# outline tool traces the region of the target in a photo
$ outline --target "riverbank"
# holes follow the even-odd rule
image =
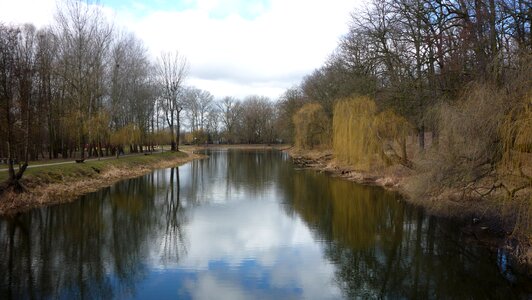
[[[111,185],[119,181],[144,175],[156,169],[174,167],[205,156],[194,153],[203,150],[226,150],[230,149],[247,150],[282,150],[289,147],[285,145],[268,145],[262,144],[212,145],[200,145],[180,146],[180,152],[145,153],[147,155],[132,155],[119,158],[107,157],[101,160],[90,160],[80,164],[65,160],[57,162],[51,161],[46,164],[30,164],[21,181],[26,190],[23,194],[8,191],[0,195],[0,215],[10,215],[20,213],[34,208],[70,202],[83,195]],[[7,171],[0,173],[0,183],[7,179]]]
[[[443,188],[440,194],[422,197],[413,194],[411,187],[412,181],[417,176],[421,176],[413,170],[400,165],[395,165],[370,172],[361,172],[335,161],[332,150],[305,150],[290,148],[285,151],[292,157],[295,164],[302,168],[306,168],[328,173],[330,175],[361,184],[379,186],[400,193],[407,203],[421,207],[429,214],[451,220],[459,224],[462,232],[471,241],[485,246],[495,251],[503,249],[509,254],[518,272],[532,275],[532,248],[528,239],[519,238],[514,235],[513,228],[516,216],[514,206],[494,199],[480,197],[472,199],[462,199],[459,192]]]
[[[124,157],[117,159],[111,159],[81,163],[44,166],[28,169],[24,175],[21,182],[27,191],[20,193],[7,191],[0,195],[0,215],[10,215],[26,211],[35,208],[62,203],[71,202],[80,196],[111,185],[121,180],[137,177],[148,173],[156,169],[174,167],[196,159],[204,157],[195,153],[187,148],[184,152],[166,152]],[[4,181],[7,177],[7,172],[0,173],[0,181]]]

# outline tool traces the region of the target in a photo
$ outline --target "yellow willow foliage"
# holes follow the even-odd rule
[[[196,144],[203,144],[207,143],[208,139],[208,134],[203,130],[196,130],[191,133],[192,136],[190,137],[192,138],[191,143]]]
[[[369,170],[376,156],[381,150],[380,144],[374,127],[376,111],[377,111],[375,102],[366,97],[359,97],[357,98],[349,98],[337,103],[334,110],[333,125],[333,147],[335,155],[338,160],[360,169]]]
[[[110,117],[108,112],[104,110],[100,110],[93,116],[92,116],[86,124],[87,129],[86,130],[87,132],[91,132],[93,141],[106,141],[109,136],[110,131],[109,129]]]
[[[513,234],[527,239],[532,243],[532,194],[529,192],[532,187],[532,179],[530,157],[530,153],[532,153],[532,96],[529,96],[524,102],[507,115],[500,127],[502,143],[502,157],[501,166],[502,174],[508,172],[512,175],[508,177],[502,182],[507,183],[507,196],[509,200],[517,200],[519,207],[516,212],[516,222]],[[519,197],[518,190],[528,190],[528,193],[521,193]]]
[[[208,142],[208,135],[205,131],[200,129],[201,130],[195,130],[191,132],[186,133],[184,136],[184,142],[187,144],[204,144]]]
[[[336,158],[340,161],[351,165],[358,169],[364,170],[368,170],[374,167],[382,166],[390,163],[390,157],[385,154],[385,150],[392,150],[394,155],[398,156],[393,146],[396,141],[401,147],[401,159],[406,160],[406,138],[411,131],[412,127],[407,120],[390,110],[385,111],[377,114],[377,108],[374,101],[366,97],[358,97],[354,98],[348,98],[337,103],[334,110],[333,127],[333,147]]]
[[[503,163],[507,163],[509,167],[515,166],[521,162],[523,153],[532,152],[532,95],[528,102],[517,109],[506,118],[501,127],[501,134],[503,142]]]
[[[65,113],[61,120],[61,126],[66,137],[71,140],[78,141],[80,134],[84,136],[87,132],[86,127],[82,125],[84,124],[80,121],[84,119],[83,114],[78,110],[73,110]]]
[[[329,119],[324,111],[323,107],[321,105],[314,103],[305,104],[300,110],[299,109],[293,117],[293,121],[295,128],[295,146],[304,149],[310,149],[320,145],[328,145],[330,142],[330,130]]]
[[[154,143],[158,145],[166,145],[170,144],[172,140],[172,136],[169,130],[159,130],[155,132],[150,134],[150,140]]]
[[[403,164],[407,164],[408,160],[406,149],[406,139],[413,130],[413,126],[403,117],[391,110],[387,110],[378,114],[375,118],[375,125],[377,136],[385,148],[382,150],[385,152],[392,152],[391,155],[388,154],[382,159],[387,160],[392,156],[396,156],[401,160]],[[399,151],[395,150],[395,145],[399,146]]]
[[[395,141],[399,143],[412,132],[413,127],[411,125],[405,118],[397,114],[391,110],[387,110],[378,114],[375,118],[375,126],[379,139],[386,140]]]
[[[140,144],[141,140],[141,133],[137,126],[133,124],[129,124],[114,132],[111,135],[111,143],[115,145]]]

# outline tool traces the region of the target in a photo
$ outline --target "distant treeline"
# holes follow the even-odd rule
[[[143,150],[156,144],[171,144],[174,149],[179,142],[180,132],[187,131],[186,142],[228,141],[233,142],[271,142],[276,140],[271,134],[274,106],[266,97],[251,96],[241,101],[230,97],[216,102],[209,92],[185,85],[188,68],[187,59],[176,52],[162,53],[156,61],[151,61],[146,46],[132,34],[118,29],[104,17],[100,7],[72,0],[64,2],[52,25],[39,29],[30,24],[20,25],[0,24],[0,111],[1,115],[0,140],[0,157],[14,157],[23,162],[27,156],[31,159],[107,155],[126,145],[134,152]]]
[[[242,100],[229,97],[216,101],[209,92],[185,85],[188,69],[187,59],[176,51],[162,53],[155,61],[151,60],[146,46],[132,34],[119,29],[105,18],[100,6],[74,0],[61,2],[53,24],[39,29],[30,24],[18,25],[0,24],[0,162],[9,162],[11,182],[18,177],[13,170],[13,164],[42,159],[99,157],[128,151],[137,152],[152,150],[155,145],[170,145],[175,151],[180,143],[228,142],[233,143],[271,143],[280,141],[275,134],[275,104],[266,97],[250,96]]]

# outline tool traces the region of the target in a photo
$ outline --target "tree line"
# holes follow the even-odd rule
[[[359,146],[367,150],[376,138],[379,142],[395,140],[405,148],[405,137],[416,135],[418,151],[427,150],[427,138],[432,146],[438,146],[443,139],[454,138],[453,145],[467,138],[470,146],[485,148],[484,154],[469,159],[478,163],[499,161],[514,147],[531,148],[524,125],[529,121],[516,122],[518,118],[527,119],[530,102],[532,39],[532,2],[528,0],[495,1],[491,0],[368,0],[362,9],[353,12],[347,33],[324,65],[305,77],[300,84],[286,91],[279,101],[279,118],[286,124],[287,136],[295,137],[294,142],[304,149],[322,145],[340,145],[333,139],[350,139],[336,129],[343,128],[332,124],[351,123],[360,130],[374,131],[367,144]],[[479,108],[465,116],[459,113],[469,107]],[[389,124],[380,121],[383,132],[376,123],[385,116]],[[496,120],[487,125],[481,122],[495,116]],[[404,156],[402,161],[407,162],[406,149],[400,149]],[[367,115],[376,114],[365,122],[361,121]],[[368,99],[375,103],[375,109],[366,103]],[[389,148],[393,145],[386,143],[379,148]],[[388,136],[393,128],[401,129]],[[313,114],[314,118],[300,117]],[[345,102],[351,102],[352,106],[345,106]],[[380,112],[387,113],[377,118]],[[504,123],[508,130],[502,129]]]
[[[226,98],[218,101],[208,92],[185,84],[189,68],[186,58],[177,51],[161,53],[155,61],[151,59],[145,44],[131,33],[118,28],[106,19],[100,7],[73,0],[64,2],[56,14],[54,23],[41,29],[29,24],[20,25],[0,24],[0,159],[9,166],[9,182],[17,182],[22,176],[29,160],[99,157],[124,153],[151,151],[157,145],[171,145],[171,150],[177,150],[180,143],[228,142],[249,143],[275,142],[273,123],[276,107],[267,97],[251,96],[244,99]],[[16,173],[15,167],[17,163],[21,165]]]
[[[427,129],[437,136],[438,129],[430,114],[432,108],[442,103],[450,103],[461,97],[465,87],[472,82],[486,84],[506,89],[520,97],[527,92],[529,71],[528,66],[532,49],[532,34],[530,29],[532,20],[532,3],[528,0],[509,0],[505,1],[483,0],[402,0],[398,1],[380,0],[369,0],[365,7],[352,13],[349,31],[341,40],[337,48],[323,66],[305,77],[301,84],[287,91],[281,99],[284,104],[286,115],[291,115],[305,102],[319,103],[332,121],[334,106],[338,100],[355,95],[365,95],[375,99],[381,109],[391,108],[408,119],[414,125],[419,137],[419,147],[425,148],[424,133]]]
[[[460,199],[499,196],[512,200],[521,207],[511,219],[517,222],[515,233],[532,232],[530,208],[532,134],[532,0],[368,0],[364,7],[353,12],[347,33],[340,41],[337,48],[323,65],[304,78],[300,84],[286,91],[279,101],[279,119],[286,124],[287,133],[299,148],[332,148],[337,159],[360,170],[373,170],[395,164],[401,164],[421,175],[412,186],[415,195],[425,198],[439,194],[447,188],[459,190]]]

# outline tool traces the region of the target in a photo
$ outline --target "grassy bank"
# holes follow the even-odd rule
[[[83,163],[73,163],[35,167],[27,169],[22,180],[26,192],[18,194],[9,191],[0,196],[0,215],[19,213],[32,208],[71,201],[82,195],[110,185],[120,180],[140,176],[159,168],[164,168],[176,166],[201,157],[191,152],[164,152],[147,155],[128,156],[117,159],[96,160]],[[5,171],[0,173],[0,181],[6,180],[8,175]]]

